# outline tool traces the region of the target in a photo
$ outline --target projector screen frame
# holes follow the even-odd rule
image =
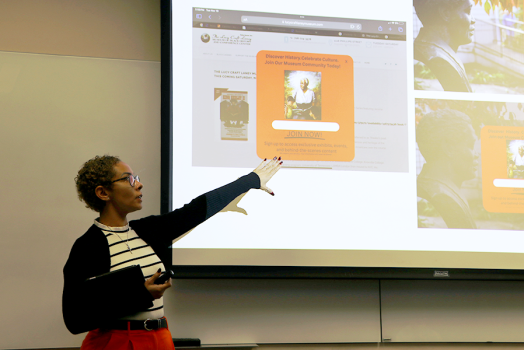
[[[464,269],[414,268],[363,267],[317,267],[289,266],[241,266],[177,265],[173,265],[173,270],[175,274],[175,279],[369,279],[380,280],[384,279],[415,280],[482,280],[505,281],[524,281],[524,271],[520,270],[490,269]]]
[[[494,280],[515,281],[524,280],[524,270],[514,269],[443,268],[381,267],[289,266],[259,266],[237,265],[173,265],[173,270],[177,279],[214,279],[218,278],[251,279],[327,279],[415,279],[438,280]],[[173,81],[172,10],[172,0],[160,0],[161,18],[161,174],[161,213],[165,214],[173,210],[172,200],[173,186]]]

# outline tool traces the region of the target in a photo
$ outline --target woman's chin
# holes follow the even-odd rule
[[[134,207],[129,209],[131,210],[127,213],[130,213],[141,210],[142,208],[142,204],[140,203],[134,206],[132,206]]]

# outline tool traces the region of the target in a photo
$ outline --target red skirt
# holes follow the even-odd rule
[[[172,336],[168,328],[160,328],[162,329],[148,331],[146,330],[115,330],[97,329],[89,331],[81,346],[80,350],[169,350],[174,350],[175,348],[173,343]]]

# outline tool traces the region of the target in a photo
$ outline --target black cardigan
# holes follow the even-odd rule
[[[64,275],[64,285],[62,303],[63,316],[66,326],[71,333],[76,334],[103,327],[105,323],[153,307],[153,298],[143,283],[129,283],[114,291],[103,290],[87,293],[83,284],[88,278],[109,272],[110,268],[110,255],[107,240],[103,232],[96,225],[92,225],[84,235],[77,239],[73,246],[63,271]],[[145,242],[151,246],[167,268],[171,265],[171,252],[169,248],[174,240],[198,225],[221,210],[237,197],[252,188],[260,188],[260,178],[254,173],[250,173],[227,185],[207,193],[196,198],[182,207],[164,215],[150,216],[137,220],[130,221],[129,225]]]

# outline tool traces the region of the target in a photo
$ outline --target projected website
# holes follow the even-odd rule
[[[269,182],[275,198],[260,191],[250,191],[174,245],[173,261],[182,264],[238,265],[444,267],[479,268],[522,268],[518,255],[524,248],[524,112],[522,90],[524,83],[524,56],[521,50],[524,26],[521,7],[486,9],[470,2],[459,8],[440,1],[420,2],[378,0],[372,3],[351,1],[319,9],[308,3],[295,15],[290,5],[271,1],[258,7],[266,12],[216,9],[187,4],[184,16],[192,18],[174,29],[191,45],[191,54],[174,57],[177,67],[191,66],[191,70],[175,73],[174,151],[177,163],[173,173],[175,206],[180,206],[200,194],[238,178],[258,165],[262,159],[282,156],[285,167]],[[459,12],[465,20],[455,25],[441,18],[436,8]],[[189,89],[177,81],[178,74],[193,83]],[[443,35],[444,28],[454,35]]]
[[[204,167],[251,167],[261,159],[282,155],[286,167],[399,172],[408,172],[406,68],[407,70],[405,23],[328,17],[318,17],[245,11],[220,10],[194,7],[192,32],[193,62],[192,165]]]

